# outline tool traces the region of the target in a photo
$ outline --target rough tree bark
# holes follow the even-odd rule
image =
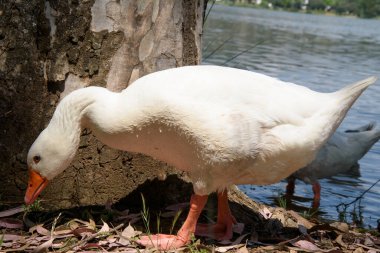
[[[48,122],[57,104],[65,95],[78,88],[94,85],[106,87],[114,91],[122,90],[139,77],[155,71],[177,66],[198,64],[200,60],[200,38],[202,27],[204,0],[64,0],[32,0],[26,1],[10,0],[0,2],[0,98],[0,191],[2,203],[22,203],[27,180],[26,154],[31,144]],[[84,130],[76,158],[72,165],[49,185],[42,196],[42,206],[49,209],[66,208],[81,205],[103,204],[108,201],[114,202],[125,196],[145,181],[158,177],[164,178],[175,171],[164,164],[142,155],[112,150],[96,140],[90,132]],[[189,191],[188,185],[180,186],[168,184],[169,191]]]

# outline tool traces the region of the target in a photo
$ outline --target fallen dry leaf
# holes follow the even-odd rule
[[[13,234],[3,234],[1,235],[0,236],[0,237],[3,242],[14,241],[19,240],[23,237],[22,236]]]
[[[106,222],[102,221],[103,222],[103,226],[102,227],[99,231],[99,232],[103,232],[104,233],[109,232],[110,229],[108,224]]]
[[[79,227],[72,231],[73,234],[78,237],[86,237],[86,236],[94,234],[96,231],[92,229],[85,227]]]
[[[93,221],[95,220],[89,219],[89,221],[87,225],[87,227],[91,229],[96,230],[96,223]]]
[[[97,243],[88,243],[82,247],[80,248],[83,249],[93,249],[91,248],[104,249]]]
[[[347,223],[341,222],[334,222],[330,224],[330,226],[337,229],[342,232],[347,233],[349,232],[349,227]]]
[[[369,246],[374,246],[375,245],[372,239],[367,236],[365,239],[364,244],[364,245]]]
[[[130,224],[123,230],[121,235],[126,238],[129,239],[130,239],[142,233],[140,231],[136,231]]]
[[[4,219],[0,219],[0,227],[8,228],[13,229],[18,229],[23,227],[23,222],[21,220],[13,218],[2,218]]]
[[[50,231],[44,228],[43,225],[44,224],[39,224],[35,226],[35,230],[36,230],[38,234],[43,235],[50,235]]]
[[[287,211],[293,218],[297,220],[297,224],[301,224],[308,229],[309,229],[316,225],[315,224],[309,221],[296,212],[292,210],[288,210],[290,211]]]
[[[20,246],[22,245],[13,245],[11,246],[14,248],[8,249],[4,252],[25,252],[27,248],[28,249],[30,246],[30,244],[23,244],[25,245]],[[17,246],[19,247],[15,248],[13,247]]]
[[[110,243],[116,242],[118,238],[114,235],[109,236],[107,237],[107,241]]]
[[[272,217],[273,213],[266,207],[265,207],[261,209],[260,208],[259,212],[264,218],[265,219],[270,219]]]
[[[359,247],[357,248],[352,252],[355,253],[364,253],[365,252],[363,248]]]
[[[54,238],[49,238],[51,239],[47,241],[33,249],[32,253],[33,252],[34,253],[38,253],[44,251],[45,251],[50,247],[52,246]]]
[[[338,235],[336,239],[335,240],[336,244],[337,242],[341,247],[346,248],[347,248],[347,244],[343,242],[342,237],[344,236],[342,235]]]
[[[217,252],[223,253],[228,251],[232,249],[237,249],[243,246],[246,246],[243,244],[238,244],[240,245],[236,245],[226,246],[216,247],[215,250]]]
[[[68,227],[72,230],[74,230],[80,226],[80,224],[74,220],[70,220],[67,224],[68,224]]]
[[[111,248],[114,247],[120,247],[121,244],[119,243],[111,243],[107,246]]]
[[[340,233],[344,232],[339,229],[335,227],[334,227],[327,223],[322,223],[324,224],[319,224],[315,225],[309,229],[308,228],[308,232],[309,234],[316,231],[333,231],[339,233]]]
[[[14,242],[3,242],[0,247],[0,251],[2,248],[11,248],[14,244]]]
[[[378,249],[373,247],[367,246],[359,243],[355,244],[361,248],[363,248],[369,250],[380,252],[380,249]]]
[[[297,247],[303,249],[313,251],[324,251],[318,247],[314,244],[308,241],[304,240],[300,240],[298,241],[297,241],[293,243],[292,244]]]
[[[244,246],[240,248],[235,252],[238,253],[248,253],[249,252],[245,244]]]
[[[56,243],[53,243],[51,247],[55,249],[59,249],[63,247],[65,244],[64,242],[60,242]]]
[[[50,236],[38,236],[33,239],[38,242],[45,241],[49,240],[50,238]]]
[[[101,246],[105,246],[110,244],[111,243],[107,240],[101,240],[97,243]]]
[[[152,252],[154,251],[145,250],[143,251],[132,248],[128,248],[130,249],[125,249],[121,251],[116,251],[119,253],[137,253],[142,252],[147,253]],[[179,249],[176,251],[173,252],[182,252],[180,251],[184,249]],[[94,253],[100,253],[98,252],[100,251],[96,252]],[[168,251],[171,252],[173,251]]]
[[[120,237],[118,243],[119,244],[118,247],[119,245],[126,246],[127,246],[131,244],[131,242],[127,239],[123,237]],[[117,245],[116,243],[115,245]]]
[[[72,234],[72,230],[67,229],[64,229],[60,230],[55,230],[53,234],[58,238],[64,238],[66,234],[67,235]]]
[[[130,241],[131,239],[141,233],[139,232],[134,230],[134,228],[129,224],[122,232],[119,239],[118,243],[124,246],[130,245],[131,244]]]
[[[76,228],[76,223],[82,224],[83,225],[90,229],[94,230],[96,229],[96,225],[94,221],[91,219],[90,218],[89,222],[78,219],[74,219],[68,222],[68,223],[71,229],[71,225],[72,223],[75,228],[73,230]],[[79,226],[78,224],[77,228]]]

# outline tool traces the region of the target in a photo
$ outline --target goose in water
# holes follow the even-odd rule
[[[370,123],[353,130],[347,130],[344,132],[335,132],[322,148],[319,151],[315,159],[305,167],[292,174],[288,179],[288,184],[286,188],[287,195],[292,195],[294,192],[295,184],[295,180],[299,179],[307,183],[312,184],[312,188],[314,193],[313,208],[318,208],[320,203],[320,197],[321,187],[317,179],[319,179],[331,177],[342,173],[346,173],[358,167],[358,162],[371,148],[380,138],[380,128],[376,127],[376,123]]]
[[[235,184],[251,184],[264,185],[278,182],[312,161],[319,149],[336,129],[353,103],[368,86],[377,80],[374,76],[332,93],[320,93],[292,83],[288,83],[260,74],[238,69],[215,66],[188,66],[161,71],[147,75],[137,80],[122,92],[116,93],[100,87],[89,87],[77,90],[68,95],[59,103],[49,124],[41,133],[30,148],[27,159],[30,178],[24,201],[28,204],[33,202],[50,181],[68,167],[74,157],[79,144],[81,128],[91,129],[98,139],[105,144],[116,149],[145,154],[172,165],[179,170],[187,172],[193,184],[194,193],[191,198],[188,216],[176,235],[167,235],[161,234],[141,237],[139,243],[148,247],[156,247],[160,249],[174,249],[187,244],[195,231],[198,219],[210,193],[218,192],[218,208],[217,223],[206,228],[219,239],[232,238],[232,226],[236,221],[229,209],[226,190],[228,186]]]

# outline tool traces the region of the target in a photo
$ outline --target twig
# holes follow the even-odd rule
[[[340,203],[340,204],[336,206],[338,213],[339,211],[339,207],[344,206],[344,212],[347,208],[347,207],[356,202],[362,199],[365,194],[373,188],[376,184],[380,182],[380,179],[379,179],[374,183],[360,195],[357,197],[352,201],[348,203]]]
[[[266,40],[262,40],[258,42],[252,46],[247,49],[244,50],[235,55],[226,61],[222,64],[220,65],[223,66],[228,63],[230,62],[239,56],[249,51],[259,45],[263,43]]]
[[[222,44],[221,44],[209,54],[202,59],[205,60],[206,60],[214,54],[229,41],[233,38],[232,37],[231,35],[229,38],[222,42]]]
[[[52,225],[50,237],[53,238],[54,234],[54,231],[59,218],[60,218],[60,217],[62,213],[59,213],[59,214],[54,220]]]
[[[380,252],[380,249],[372,247],[358,243],[356,243],[357,246],[370,250],[372,250],[374,252]]]
[[[206,52],[208,49],[211,44],[212,46],[212,41],[209,41],[206,46],[201,50],[204,52]]]
[[[213,0],[212,4],[207,13],[203,20],[203,27],[204,25],[207,20],[208,16],[212,9],[216,1],[217,0]]]
[[[67,252],[69,250],[82,245],[83,244],[84,244],[100,235],[106,233],[104,232],[100,232],[100,231],[96,233],[74,244],[61,249],[56,252]],[[117,226],[109,230],[107,233],[111,233],[115,231],[124,226],[124,224],[122,223]]]

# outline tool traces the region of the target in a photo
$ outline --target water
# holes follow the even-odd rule
[[[207,19],[204,29],[203,42],[203,63],[230,66],[262,73],[284,80],[304,85],[318,91],[332,91],[371,75],[380,76],[380,20],[368,20],[353,18],[304,14],[215,5]],[[319,214],[320,218],[335,220],[339,219],[339,214],[336,207],[339,203],[349,203],[367,189],[380,178],[380,143],[378,141],[360,162],[360,175],[341,175],[328,179],[319,180],[322,187],[321,204]],[[380,125],[380,82],[369,88],[354,105],[341,126],[340,130],[363,125],[371,121],[376,121]],[[355,221],[365,227],[375,227],[380,216],[380,182],[364,195],[360,203],[356,202],[356,206],[350,205],[345,216],[345,220],[351,223]],[[284,195],[286,182],[282,182],[269,186],[253,186],[249,185],[241,186],[242,190],[255,200],[274,205],[279,197]],[[295,195],[291,203],[299,210],[308,210],[311,205],[313,194],[310,186],[297,180]],[[262,43],[234,59],[230,60],[240,52],[247,50],[260,41]],[[217,51],[216,49],[225,42]]]

